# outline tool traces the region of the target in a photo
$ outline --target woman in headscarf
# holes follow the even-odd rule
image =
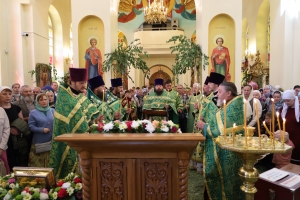
[[[260,102],[259,99],[257,99],[253,97],[253,93],[252,86],[250,85],[245,85],[243,89],[243,96],[244,98],[247,102],[247,126],[256,127],[257,122],[256,118],[255,101],[256,100],[258,111],[258,115],[260,119],[262,112],[262,107]]]
[[[300,165],[300,137],[299,132],[300,128],[299,109],[299,105],[298,96],[295,96],[295,94],[294,90],[288,90],[284,92],[283,93],[282,98],[284,103],[282,108],[280,109],[281,121],[281,126],[282,124],[282,119],[286,119],[286,123],[285,128],[287,133],[288,132],[289,133],[289,137],[293,143],[294,143],[295,147],[293,150],[291,162],[295,164]]]
[[[280,91],[275,91],[273,94],[274,103],[275,107],[275,112],[280,111],[280,110],[283,105],[282,95]],[[272,109],[272,101],[270,101],[268,111],[271,111]]]
[[[36,98],[36,104],[35,102],[36,107],[37,108],[30,112],[28,124],[30,129],[30,130],[33,134],[33,140],[29,156],[29,161],[28,166],[41,167],[48,167],[50,151],[48,151],[40,153],[36,153],[36,149],[35,144],[39,144],[48,142],[52,140],[53,123],[54,117],[54,109],[49,107],[49,102],[46,94],[39,94]]]

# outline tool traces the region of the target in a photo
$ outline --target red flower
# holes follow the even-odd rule
[[[28,194],[29,192],[30,191],[28,187],[25,187],[23,191],[26,191]]]
[[[82,180],[78,177],[76,177],[73,181],[75,184],[80,183],[82,183]]]
[[[131,124],[132,126],[132,121],[128,121],[126,122],[127,128],[128,131],[132,131],[132,127]]]
[[[172,132],[175,133],[177,132],[177,129],[174,125],[171,129]]]
[[[63,189],[61,188],[58,192],[57,196],[58,194],[58,198],[63,198],[68,196],[68,194],[66,190],[67,189]]]
[[[64,181],[62,180],[57,183],[57,187],[61,187],[63,185]]]
[[[99,124],[98,122],[98,128],[97,128],[99,132],[101,132],[105,129],[103,129],[104,125],[101,121]]]

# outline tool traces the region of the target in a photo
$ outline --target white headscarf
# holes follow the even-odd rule
[[[287,90],[285,91],[284,91],[282,95],[282,99],[283,99],[295,100],[294,106],[295,114],[296,121],[299,122],[299,105],[298,96],[295,96],[295,94],[294,90]],[[285,118],[287,112],[288,106],[284,102],[283,109],[281,115],[282,118]]]

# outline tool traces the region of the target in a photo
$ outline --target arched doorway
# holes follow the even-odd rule
[[[154,83],[155,79],[160,78],[164,80],[164,81],[172,78],[167,74],[167,73],[160,69],[160,70],[156,72],[150,76],[149,83],[150,85],[154,85]]]
[[[170,68],[164,65],[160,64],[157,64],[150,67],[149,72],[148,74],[150,78],[149,79],[145,77],[145,85],[154,85],[154,81],[156,78],[160,78],[164,79],[165,82],[167,79],[171,79],[172,81],[173,75],[173,74]]]

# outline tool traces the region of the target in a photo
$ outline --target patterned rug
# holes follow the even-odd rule
[[[191,200],[204,200],[204,195],[203,197],[204,191],[204,187],[203,174],[197,173],[198,172],[194,169],[190,169],[189,171],[188,178],[188,199]]]

